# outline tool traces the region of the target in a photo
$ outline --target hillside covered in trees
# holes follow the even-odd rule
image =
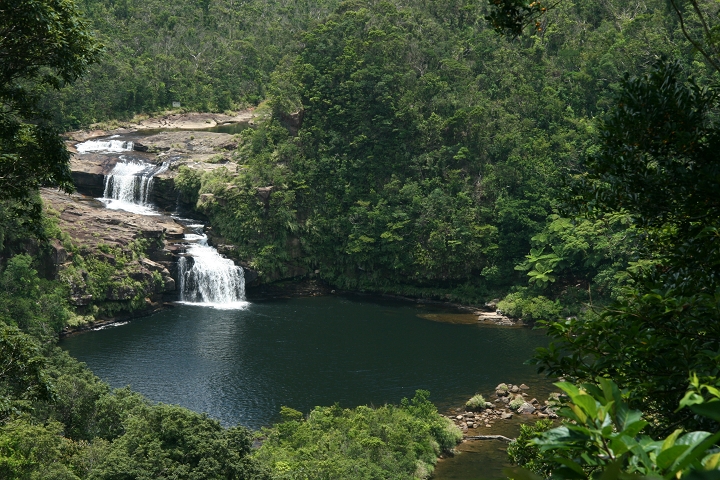
[[[717,478],[719,437],[720,289],[718,282],[718,78],[717,7],[711,2],[669,0],[564,2],[550,5],[500,0],[292,2],[287,1],[29,0],[0,3],[0,102],[0,363],[0,472],[8,478],[299,478],[303,469],[339,468],[341,478],[412,478],[429,475],[434,458],[458,439],[422,392],[397,408],[363,409],[318,408],[306,419],[288,408],[284,423],[267,430],[265,446],[252,454],[250,433],[178,407],[155,405],[128,390],[113,391],[53,345],[59,331],[76,316],[63,281],[41,278],[39,259],[58,232],[51,215],[41,214],[37,186],[72,188],[60,131],[163,112],[179,101],[186,110],[222,112],[264,105],[269,114],[239,135],[231,159],[238,169],[181,170],[175,184],[212,223],[214,232],[266,280],[315,275],[334,287],[482,304],[497,297],[501,311],[543,325],[554,343],[534,356],[539,368],[569,381],[561,385],[570,406],[560,414],[571,421],[551,430],[549,423],[526,429],[511,451],[515,461],[532,471],[515,471],[516,477],[620,478],[621,472],[668,478]],[[344,464],[343,452],[322,452],[309,447],[325,435],[342,435],[354,421],[365,426],[362,434],[344,440],[358,456]],[[362,446],[378,437],[383,463],[366,456]]]

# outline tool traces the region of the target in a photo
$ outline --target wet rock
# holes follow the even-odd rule
[[[158,272],[163,274],[170,275],[166,268],[162,265],[158,263],[147,258],[141,258],[140,261],[141,265],[145,267],[148,270],[152,272]]]
[[[497,305],[500,301],[500,299],[496,299],[498,298],[491,300],[488,302],[486,302],[484,306],[494,311],[497,309]]]
[[[522,384],[518,387],[523,390],[528,390],[529,388],[528,386],[523,383],[524,384]]]
[[[504,396],[508,395],[509,389],[508,385],[504,383],[500,383],[495,389],[496,394],[499,396]]]
[[[515,385],[514,385],[510,388],[510,392],[514,393],[518,393],[519,391],[519,387]]]
[[[505,420],[509,420],[513,418],[513,414],[511,413],[502,413],[501,416],[502,419]]]
[[[163,279],[164,288],[163,292],[172,292],[176,290],[176,284],[175,280],[171,277],[166,275]]]
[[[531,414],[535,412],[535,407],[529,403],[525,402],[518,408],[517,413],[522,414]]]
[[[156,250],[151,253],[149,257],[155,262],[173,262],[173,254],[167,249],[163,249],[161,250]]]

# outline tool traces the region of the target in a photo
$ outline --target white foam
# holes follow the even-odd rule
[[[220,255],[215,248],[208,245],[206,235],[187,234],[185,240],[197,242],[190,245],[187,250],[188,256],[192,257],[193,263],[188,267],[189,260],[184,256],[178,261],[180,299],[183,304],[205,306],[220,309],[239,309],[246,308],[248,304],[245,300],[245,291],[244,272],[242,268],[235,265],[233,261]]]
[[[94,152],[109,153],[120,153],[133,150],[133,141],[112,140],[112,136],[110,140],[89,140],[75,145],[76,150],[81,154]]]
[[[154,207],[149,204],[149,197],[155,176],[166,171],[169,165],[165,162],[159,166],[136,160],[129,160],[122,156],[105,180],[105,186],[103,198],[99,199],[110,209],[121,210],[144,215],[161,215]]]
[[[178,301],[177,304],[202,307],[207,307],[216,309],[221,310],[245,310],[250,306],[250,302],[246,301],[229,302],[225,303],[204,302],[200,302]]]

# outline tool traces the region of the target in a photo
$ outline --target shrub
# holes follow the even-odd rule
[[[515,410],[516,410],[525,403],[525,402],[524,398],[520,395],[519,395],[514,398],[514,399],[510,401],[508,405],[510,409]]]
[[[469,410],[481,410],[485,408],[486,401],[481,394],[476,394],[466,402],[466,408]]]
[[[550,300],[544,296],[530,297],[526,297],[526,288],[510,294],[498,303],[498,309],[504,314],[514,318],[522,318],[529,321],[542,320],[555,320],[560,314],[562,308],[559,302]]]
[[[390,478],[401,480],[428,478],[432,473],[438,455],[444,450],[451,450],[462,439],[462,433],[450,420],[439,415],[436,408],[428,399],[428,392],[419,390],[413,399],[402,401],[400,406],[387,405],[377,408],[362,406],[352,409],[344,409],[337,405],[330,407],[317,407],[305,418],[298,412],[285,408],[281,412],[284,422],[263,430],[263,434],[266,438],[262,446],[255,452],[254,457],[270,470],[275,478],[302,478],[290,472],[312,472],[311,478],[360,479]]]
[[[540,435],[539,434],[548,430],[553,426],[553,422],[548,419],[538,420],[534,425],[524,424],[520,426],[520,433],[518,437],[509,444],[507,451],[509,457],[512,463],[516,465],[520,465],[531,471],[544,477],[548,477],[551,470],[555,465],[548,457],[553,457],[550,455],[541,453],[538,445],[532,440]]]

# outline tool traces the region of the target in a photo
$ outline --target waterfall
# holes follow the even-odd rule
[[[109,139],[101,140],[91,140],[80,143],[75,146],[76,150],[81,154],[94,152],[111,153],[119,153],[133,150],[133,141],[113,140],[111,136]]]
[[[168,163],[164,162],[159,166],[136,160],[129,160],[121,155],[120,160],[105,178],[105,186],[102,200],[109,209],[119,209],[147,215],[156,215],[157,213],[148,201],[153,182],[155,176],[164,172],[168,169]]]
[[[208,245],[206,235],[198,235],[190,234],[185,236],[186,240],[196,242],[191,244],[187,251],[188,256],[192,257],[192,265],[187,257],[181,257],[178,262],[179,286],[181,302],[196,305],[210,306],[221,309],[243,309],[249,304],[245,299],[245,286],[243,269],[235,265],[232,261],[221,256],[216,249]]]

